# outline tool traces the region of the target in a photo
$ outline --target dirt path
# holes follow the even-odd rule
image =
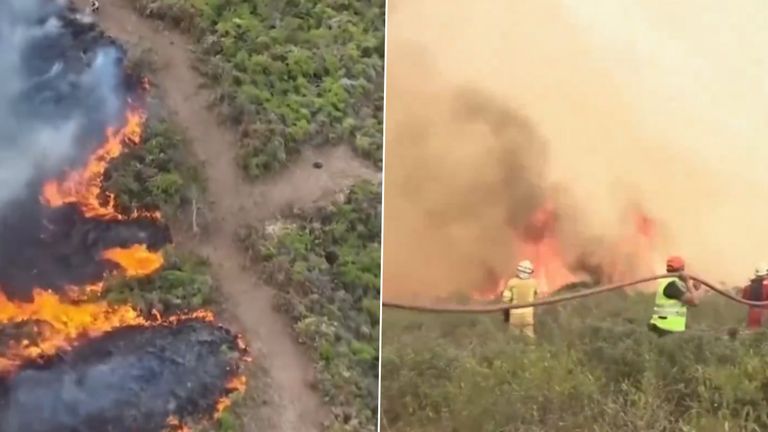
[[[245,256],[235,240],[236,230],[245,223],[266,219],[291,207],[302,207],[328,198],[360,178],[377,178],[379,173],[360,161],[345,146],[307,151],[292,167],[255,185],[245,182],[235,162],[235,135],[228,129],[220,125],[211,109],[207,105],[209,94],[199,88],[202,81],[192,68],[192,55],[187,41],[177,33],[161,31],[156,23],[140,18],[131,8],[128,0],[103,1],[99,19],[110,34],[128,43],[149,46],[157,53],[160,62],[155,84],[163,92],[163,99],[190,138],[193,149],[205,165],[211,202],[208,210],[211,229],[209,234],[195,243],[195,247],[210,259],[231,311],[235,314],[254,352],[255,361],[267,369],[272,394],[267,404],[248,416],[255,419],[248,429],[293,432],[317,431],[329,416],[320,396],[309,387],[314,378],[313,366],[306,353],[296,341],[287,319],[272,309],[272,290],[261,283],[245,266]],[[312,164],[316,159],[324,162],[323,170],[313,169]]]

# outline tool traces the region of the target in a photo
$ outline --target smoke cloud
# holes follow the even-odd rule
[[[720,2],[617,1],[613,2],[480,0],[469,3],[450,0],[438,4],[424,0],[391,0],[388,21],[384,244],[384,294],[389,298],[444,294],[485,286],[496,277],[511,275],[517,258],[512,235],[523,215],[529,215],[544,198],[554,198],[566,212],[562,246],[568,255],[601,243],[588,240],[617,238],[629,226],[628,209],[638,206],[659,222],[662,236],[659,254],[678,253],[688,258],[689,268],[716,281],[745,282],[756,262],[768,260],[768,232],[764,222],[768,201],[760,195],[768,184],[768,147],[761,144],[768,136],[767,62],[763,48],[768,38],[768,10],[757,0],[724,5]],[[507,131],[500,135],[499,124],[507,125]]]
[[[115,44],[101,41],[97,43],[87,31],[88,24],[78,23],[79,29],[72,30],[73,14],[67,13],[65,1],[43,0],[0,0],[0,185],[0,212],[11,201],[31,188],[39,189],[36,180],[61,174],[64,169],[82,161],[84,156],[104,139],[107,127],[120,125],[126,97],[122,69],[122,50]]]

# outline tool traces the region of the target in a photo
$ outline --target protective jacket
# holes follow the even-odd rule
[[[679,284],[680,288],[687,292],[687,289],[681,280],[676,277],[667,277],[659,280],[655,301],[654,311],[650,323],[655,325],[660,329],[671,332],[683,332],[686,328],[687,306],[679,300],[667,298],[664,294],[664,290],[669,283],[674,283]]]
[[[514,304],[528,303],[534,301],[536,297],[538,285],[536,279],[523,279],[516,277],[509,280],[502,294],[502,300],[507,303]],[[533,336],[534,315],[534,311],[532,307],[528,308],[516,309],[509,310],[509,322],[510,326],[518,328]]]

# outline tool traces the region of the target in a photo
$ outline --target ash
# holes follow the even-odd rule
[[[84,343],[67,354],[23,367],[18,374],[0,382],[0,432],[153,432],[166,430],[168,417],[175,416],[185,424],[198,423],[213,415],[218,400],[227,393],[226,385],[230,379],[240,374],[241,365],[246,353],[239,350],[235,335],[223,327],[197,319],[186,319],[177,324],[150,327],[132,326],[118,329]]]
[[[118,265],[101,257],[102,251],[115,247],[127,247],[137,244],[146,244],[149,249],[155,251],[172,242],[172,237],[168,225],[157,220],[140,218],[124,221],[112,221],[86,218],[76,205],[67,205],[53,209],[47,208],[36,198],[17,201],[18,212],[0,215],[0,278],[3,293],[9,298],[19,301],[31,301],[33,288],[42,287],[63,295],[67,286],[80,286],[101,281],[107,272],[118,270]]]

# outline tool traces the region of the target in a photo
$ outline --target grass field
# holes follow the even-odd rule
[[[333,408],[335,421],[332,431],[375,431],[378,408],[379,283],[381,218],[381,185],[363,181],[353,186],[341,202],[261,226],[247,227],[243,233],[243,244],[261,267],[269,282],[279,288],[277,306],[292,318],[299,338],[312,347],[315,356],[320,387]]]
[[[727,335],[729,328],[743,326],[747,309],[717,296],[707,297],[702,305],[689,313],[689,333],[658,339],[645,329],[653,306],[652,295],[616,293],[537,309],[538,339],[533,343],[509,332],[499,315],[447,315],[425,314],[385,309],[383,317],[382,377],[382,431],[512,431],[535,432],[683,431],[710,432],[768,430],[768,367],[768,333],[741,334],[735,338]]]
[[[331,143],[349,143],[363,157],[380,166],[382,158],[383,77],[385,0],[338,0],[319,2],[256,0],[135,0],[136,9],[144,15],[170,23],[192,35],[197,42],[201,71],[209,80],[216,93],[216,100],[228,120],[240,128],[240,165],[250,177],[256,178],[282,167],[304,146]]]

